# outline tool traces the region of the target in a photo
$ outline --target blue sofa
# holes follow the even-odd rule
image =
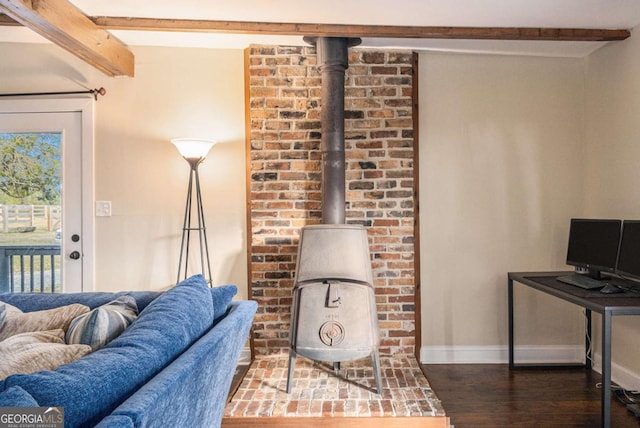
[[[0,299],[26,312],[79,303],[95,308],[125,294],[131,294],[136,300],[140,314],[125,331],[105,346],[71,363],[63,365],[52,371],[43,371],[26,375],[14,374],[0,382],[0,406],[52,406],[64,408],[65,427],[220,427],[226,400],[241,350],[247,338],[257,306],[255,301],[231,301],[237,290],[235,286],[208,287],[202,275],[196,275],[165,292],[143,292],[52,294],[0,294]]]

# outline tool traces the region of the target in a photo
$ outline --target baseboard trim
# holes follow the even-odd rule
[[[508,346],[423,346],[420,351],[420,362],[426,364],[508,364]],[[554,345],[552,346],[517,346],[514,350],[514,357],[517,363],[529,364],[534,363],[581,363],[584,359],[584,346],[572,346]]]
[[[508,364],[508,346],[423,346],[420,350],[420,362],[424,364]],[[565,346],[556,345],[552,346],[515,346],[514,355],[516,363],[528,364],[533,363],[543,364],[554,363],[580,363],[584,361],[584,346]],[[621,365],[611,362],[612,382],[628,390],[640,390],[640,374],[629,370]],[[601,373],[602,355],[594,352],[592,365],[594,371]]]
[[[640,390],[640,374],[635,373],[620,365],[613,362],[611,364],[611,378],[614,383],[625,389],[635,391]],[[601,374],[602,361],[601,354],[597,353],[594,353],[593,358],[593,370]]]

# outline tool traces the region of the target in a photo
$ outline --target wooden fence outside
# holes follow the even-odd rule
[[[61,206],[57,205],[0,205],[0,220],[2,227],[2,232],[6,233],[16,231],[31,231],[37,229],[52,231],[60,227],[61,223]]]

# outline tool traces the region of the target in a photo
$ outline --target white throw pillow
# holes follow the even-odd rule
[[[28,332],[43,331],[58,329],[66,330],[73,319],[82,314],[89,312],[89,307],[79,304],[72,304],[51,309],[31,312],[24,312],[12,305],[4,303],[6,312],[4,320],[0,326],[0,341],[17,334]]]
[[[87,345],[67,345],[64,341],[64,330],[60,329],[55,330],[30,332],[14,335],[0,342],[0,380],[14,374],[28,374],[43,370],[54,370],[59,366],[73,361],[91,352],[91,347]]]

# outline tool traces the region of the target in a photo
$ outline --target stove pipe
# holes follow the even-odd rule
[[[348,48],[362,43],[360,38],[331,37],[303,37],[306,42],[316,46],[318,63],[322,78],[321,97],[321,144],[323,168],[322,183],[322,224],[344,224],[346,215],[345,178],[346,165],[345,158],[344,127],[344,110],[345,72],[348,67]]]

